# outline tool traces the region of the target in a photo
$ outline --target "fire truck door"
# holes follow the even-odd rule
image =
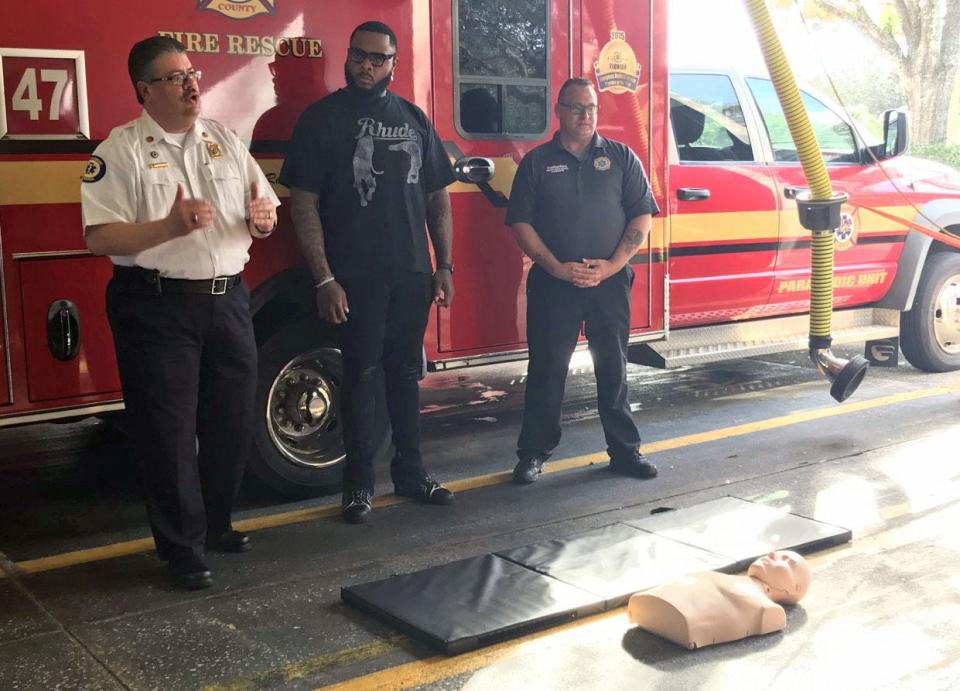
[[[504,223],[506,203],[517,164],[524,154],[551,136],[553,95],[569,71],[568,3],[555,0],[528,0],[505,4],[498,0],[457,0],[432,3],[434,123],[452,159],[474,156],[492,158],[497,171],[489,184],[456,183],[449,188],[453,208],[456,299],[451,309],[437,311],[438,345],[441,352],[480,350],[487,353],[521,348],[526,338],[524,279],[530,264],[518,248]]]
[[[673,328],[762,316],[771,293],[779,238],[779,202],[775,180],[763,157],[760,132],[749,108],[742,107],[745,95],[728,75],[686,72],[671,73],[670,116],[677,157],[670,166],[671,246],[670,320]]]
[[[896,273],[901,229],[874,215],[858,209],[857,204],[888,206],[891,199],[876,191],[886,189],[889,184],[882,170],[870,162],[849,123],[826,104],[807,93],[800,92],[829,173],[834,192],[846,192],[853,203],[844,205],[841,214],[841,226],[835,234],[835,253],[834,304],[839,307],[876,301],[885,295]],[[806,299],[810,274],[809,247],[810,234],[800,224],[793,199],[807,184],[771,82],[766,79],[747,79],[770,136],[774,168],[784,205],[783,229],[771,304],[780,311],[795,311],[798,300]]]

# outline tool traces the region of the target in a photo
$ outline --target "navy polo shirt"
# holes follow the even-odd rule
[[[628,222],[638,216],[659,213],[641,164],[635,153],[625,144],[596,135],[582,160],[563,148],[557,132],[552,139],[524,155],[513,182],[505,224],[525,222],[533,226],[540,238],[560,262],[579,261],[584,258],[606,259],[611,257],[622,238]]]

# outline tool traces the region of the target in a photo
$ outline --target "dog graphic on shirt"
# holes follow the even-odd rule
[[[407,140],[392,144],[387,148],[391,151],[402,151],[408,154],[409,158],[409,166],[406,181],[409,184],[417,184],[419,180],[419,174],[422,163],[421,149],[417,141],[413,140]]]
[[[368,135],[358,137],[353,159],[354,186],[360,196],[360,205],[366,207],[375,193],[377,182],[375,176],[384,173],[375,169],[373,164],[374,150],[374,138]]]

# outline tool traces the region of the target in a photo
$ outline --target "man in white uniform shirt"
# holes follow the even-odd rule
[[[252,239],[267,237],[275,228],[278,199],[259,167],[235,134],[216,122],[200,118],[199,70],[194,70],[182,43],[157,35],[132,46],[127,68],[143,111],[140,118],[115,129],[95,151],[83,177],[81,197],[87,247],[96,254],[109,255],[115,266],[106,298],[126,406],[144,482],[149,517],[159,557],[167,561],[175,584],[187,588],[208,588],[213,580],[204,560],[205,549],[229,552],[247,551],[250,539],[232,528],[231,511],[250,443],[256,378],[256,347],[249,309],[249,291],[240,278]]]

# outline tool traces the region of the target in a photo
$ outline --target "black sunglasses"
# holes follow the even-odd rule
[[[386,60],[394,57],[396,53],[387,54],[372,52],[367,52],[358,48],[350,47],[348,50],[348,59],[352,62],[358,64],[362,64],[365,60],[369,60],[374,67],[379,67],[383,65]]]

